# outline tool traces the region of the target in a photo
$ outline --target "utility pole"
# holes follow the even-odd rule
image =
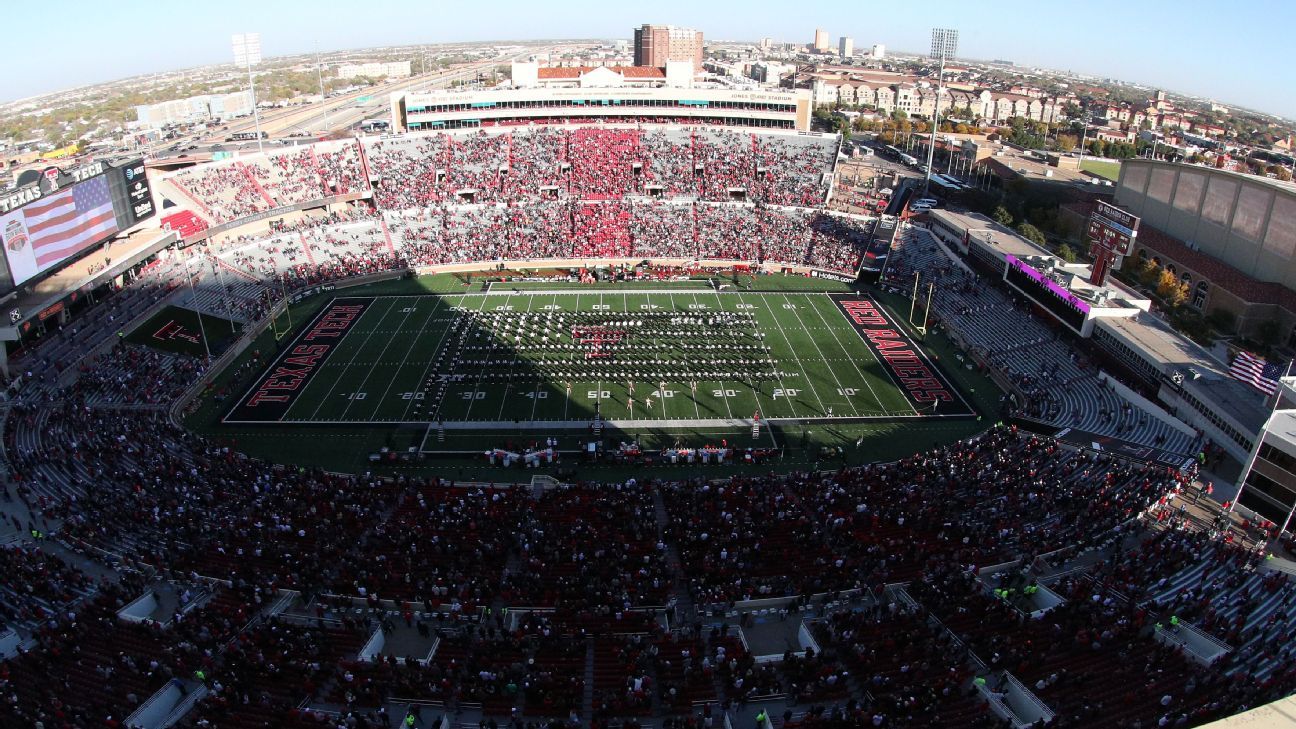
[[[244,33],[232,35],[232,47],[236,65],[243,66],[247,71],[252,102],[255,128],[259,153],[264,153],[262,134],[259,122],[259,114],[256,97],[252,66],[259,64],[262,59],[260,33]]]
[[[936,135],[939,125],[940,100],[943,93],[943,77],[946,59],[954,56],[957,52],[958,30],[937,28],[931,31],[931,56],[939,60],[938,84],[933,114],[929,128],[930,132],[924,186],[924,196],[928,195],[932,173]]]
[[[321,99],[321,103],[326,99],[324,85],[322,79],[322,69],[318,47],[318,42],[316,42],[315,56],[316,55],[317,74]]]

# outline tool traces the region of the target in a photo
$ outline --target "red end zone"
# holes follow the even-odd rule
[[[829,294],[831,298],[851,323],[870,350],[920,415],[959,416],[970,416],[976,413],[949,380],[907,334],[892,322],[890,315],[870,298],[848,294]]]
[[[338,298],[326,305],[292,342],[281,350],[269,368],[259,377],[224,419],[225,423],[265,423],[281,421],[306,386],[369,306],[373,304],[374,298]]]

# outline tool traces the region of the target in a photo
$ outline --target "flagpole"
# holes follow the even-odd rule
[[[1282,380],[1290,376],[1293,360],[1287,363],[1285,374],[1279,380],[1279,386],[1275,392],[1275,396],[1269,413],[1263,422],[1260,432],[1252,449],[1246,467],[1243,469],[1238,491],[1231,503],[1226,513],[1231,514],[1233,513],[1246,487],[1246,479],[1254,465],[1273,417],[1277,410],[1282,398],[1283,385]]]

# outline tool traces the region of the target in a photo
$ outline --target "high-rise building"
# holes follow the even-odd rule
[[[873,44],[870,53],[870,58],[874,60],[885,60],[886,50],[885,45],[881,44]]]
[[[695,30],[667,25],[646,24],[634,30],[634,65],[639,66],[648,66],[664,68],[668,61],[689,61],[693,63],[695,72],[701,72],[703,59],[703,32]]]
[[[848,59],[852,56],[854,51],[853,42],[853,38],[844,36],[839,39],[839,56],[844,60]]]
[[[829,37],[827,31],[820,29],[815,29],[813,50],[817,52],[825,52],[829,50]]]
[[[768,52],[773,45],[773,38],[765,37],[759,41],[759,47],[762,52]]]

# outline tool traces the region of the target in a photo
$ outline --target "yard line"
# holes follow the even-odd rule
[[[844,398],[844,388],[839,378],[837,377],[835,369],[829,362],[818,342],[818,338],[810,334],[809,338],[819,355],[820,359],[828,370],[837,386],[839,392]],[[809,331],[806,327],[795,306],[788,295],[784,293],[785,302],[793,306],[792,310],[800,325],[803,330]],[[854,415],[859,415],[858,411],[848,398],[847,400]],[[807,374],[807,380],[811,379]]]
[[[437,297],[436,301],[417,336],[412,338],[406,351],[405,355],[400,364],[389,379],[388,383],[369,420],[377,420],[378,413],[396,380],[413,350],[422,337],[428,326],[433,320],[442,303],[441,297]],[[422,300],[427,297],[420,296],[416,298],[415,309]],[[415,393],[417,393],[417,388],[411,395],[411,403]],[[421,385],[421,378],[418,385]]]
[[[504,395],[501,400],[501,405],[496,420],[504,420],[504,411],[506,408],[509,394],[512,389],[512,382],[510,380],[505,382]],[[526,314],[530,314],[534,301],[534,294],[529,294]],[[522,357],[515,348],[514,353],[515,358]],[[509,370],[510,375],[513,372],[515,365],[510,365]],[[514,347],[517,344],[515,340]]]
[[[367,332],[356,354],[349,359],[347,364],[343,366],[342,370],[330,385],[323,398],[319,400],[309,420],[315,421],[320,410],[329,399],[337,385],[344,377],[351,364],[359,353],[364,351],[370,339],[381,327],[382,322],[394,307],[396,299],[392,299],[392,303],[379,319],[377,326]],[[366,317],[362,314],[360,320],[356,320],[355,327]],[[370,310],[377,309],[374,305]],[[365,314],[369,313],[368,309]]]
[[[447,325],[444,329],[441,337],[427,365],[424,369],[418,381],[417,386],[420,390],[422,389],[432,366],[435,364],[437,357],[451,331],[451,326]],[[457,302],[448,309],[452,312],[451,322],[452,324],[455,317],[454,307],[462,304],[466,296],[460,293]],[[410,402],[407,406],[401,417],[400,421],[408,421],[409,411],[415,401],[412,397]],[[431,403],[425,403],[429,406],[428,412],[430,416],[432,410]],[[417,397],[418,390],[414,393]],[[443,298],[449,298],[448,294]]]
[[[804,364],[797,353],[796,347],[792,343],[781,323],[776,312],[765,299],[770,297],[762,296],[762,303],[770,312],[775,321],[775,325],[787,344],[800,369],[800,374],[805,380],[812,393],[820,405],[820,415],[826,415],[827,408],[814,385],[814,378],[810,376]],[[788,401],[792,402],[791,397],[787,397]]]
[[[695,407],[695,416],[701,420],[700,409],[697,399],[696,392],[694,388],[694,384],[696,381],[696,376],[694,375],[689,384],[690,386],[691,398]],[[700,304],[697,298],[697,294],[695,292],[693,295],[694,302]],[[726,408],[728,409],[727,399],[721,398],[726,400]],[[732,413],[730,410],[730,417],[732,417]],[[721,383],[722,389],[723,391],[723,383]],[[717,300],[717,302],[717,308],[719,305]]]
[[[762,300],[762,304],[769,311],[774,320],[775,325],[779,330],[792,353],[795,359],[795,349],[791,344],[789,340],[778,321],[777,316],[773,311],[764,301],[765,294],[755,294]],[[791,398],[786,396],[787,389],[781,375],[779,374],[777,378],[779,383],[779,387],[785,392],[785,398],[794,418],[800,417],[796,412],[795,407]],[[753,395],[756,401],[758,409],[760,407],[759,398],[759,393],[753,387]],[[747,304],[744,293],[738,293],[739,303]],[[776,373],[781,373],[782,370],[775,368]],[[806,377],[803,369],[802,376]],[[821,408],[823,407],[821,399],[820,401]],[[818,398],[817,392],[815,392],[816,398]]]
[[[365,387],[379,365],[384,363],[384,357],[393,342],[401,338],[404,326],[408,321],[410,317],[417,309],[417,304],[410,306],[392,336],[388,339],[386,343],[378,354],[377,359],[366,374],[358,387],[358,392],[365,392]],[[356,401],[353,399],[348,401],[340,419],[345,421],[349,411]],[[387,387],[384,391],[385,398],[386,392],[390,387],[392,378],[389,378]],[[393,304],[392,309],[394,309],[397,304]]]
[[[481,383],[485,370],[488,365],[481,365],[477,374],[477,378],[473,384],[473,397],[468,398],[469,405],[463,417],[463,420],[468,420],[472,409],[476,401],[475,395]],[[511,292],[506,295],[504,303],[496,306],[495,310],[509,306],[515,292]],[[489,359],[495,348],[495,342],[493,338],[490,341],[490,349],[485,350],[485,356]],[[486,296],[483,296],[482,306],[480,307],[479,312],[485,311]]]
[[[563,419],[567,421],[572,397],[571,380],[564,383],[565,397]],[[575,313],[579,314],[580,308],[580,292],[576,293]],[[569,361],[569,367],[575,355],[573,347],[573,352]]]
[[[861,376],[861,378],[869,389],[877,403],[880,411],[885,414],[890,414],[887,408],[882,402],[876,391],[869,382],[869,379],[855,363],[854,358],[849,357],[849,352],[838,336],[836,335],[835,328],[830,324],[820,308],[812,305],[812,307],[820,317],[843,351],[847,353],[852,365]],[[900,389],[900,385],[894,381],[885,363],[875,357],[875,360],[883,371],[897,388]],[[911,405],[910,408],[913,413],[917,414],[917,409]],[[832,309],[837,310],[835,303]]]

